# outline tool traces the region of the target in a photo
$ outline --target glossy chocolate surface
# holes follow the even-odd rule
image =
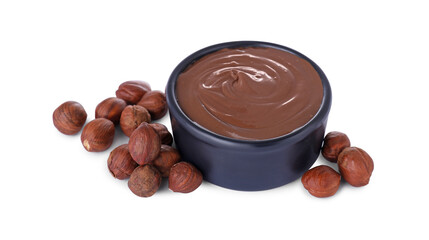
[[[288,52],[274,48],[256,47],[249,47],[245,48],[225,48],[207,55],[196,61],[179,75],[176,88],[177,100],[181,108],[189,118],[208,130],[227,137],[249,140],[260,140],[274,138],[287,134],[304,125],[313,118],[320,108],[323,96],[323,87],[319,74],[309,62],[298,56]]]

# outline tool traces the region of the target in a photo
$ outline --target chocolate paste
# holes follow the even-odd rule
[[[273,138],[284,135],[306,124],[319,110],[323,96],[323,86],[319,75],[309,62],[299,57],[284,51],[272,48],[261,48],[223,49],[207,55],[195,62],[179,75],[176,87],[177,100],[181,108],[189,118],[205,128],[220,135],[237,139],[258,140]]]

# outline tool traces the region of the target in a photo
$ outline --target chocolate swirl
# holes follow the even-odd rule
[[[176,91],[178,103],[188,117],[205,128],[218,134],[236,139],[259,140],[272,138],[284,135],[306,124],[317,112],[321,105],[323,94],[323,89],[320,77],[312,65],[303,59],[288,52],[272,48],[242,48],[240,49],[224,49],[207,55],[194,63],[181,73],[177,81]]]

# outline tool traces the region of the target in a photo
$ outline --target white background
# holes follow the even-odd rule
[[[429,212],[428,183],[428,91],[429,19],[428,8],[423,1],[361,1],[350,3],[343,1],[217,1],[213,2],[165,1],[6,1],[0,2],[0,60],[1,108],[0,239],[311,239],[368,239],[397,237],[395,239],[428,239],[427,220]],[[152,198],[138,198],[127,189],[127,182],[114,179],[107,170],[107,156],[114,147],[127,142],[127,138],[118,130],[112,147],[104,153],[88,153],[82,147],[79,134],[65,137],[52,125],[52,111],[67,99],[80,102],[88,112],[88,121],[93,119],[95,106],[105,98],[113,96],[120,82],[138,79],[149,81],[153,89],[163,90],[171,72],[182,59],[203,47],[222,42],[236,40],[256,40],[273,42],[296,49],[314,60],[324,71],[332,85],[333,101],[327,131],[337,130],[347,133],[353,145],[363,148],[374,158],[375,168],[369,185],[357,189],[344,183],[335,196],[324,199],[312,197],[302,186],[300,180],[272,190],[257,192],[243,192],[224,189],[206,182],[192,194],[179,194],[169,191],[166,181]],[[315,165],[326,164],[338,168],[320,157]],[[160,121],[170,126],[168,116]]]

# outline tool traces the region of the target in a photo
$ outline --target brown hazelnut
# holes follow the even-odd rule
[[[158,157],[161,147],[161,142],[159,136],[152,127],[151,127],[144,121],[131,135],[129,141],[129,150],[132,157],[139,165],[147,164],[151,162]]]
[[[109,120],[104,118],[98,118],[93,120],[86,125],[83,130],[81,136],[81,140],[84,147],[87,151],[92,152],[98,152],[103,151],[109,148],[113,141],[115,132],[115,128],[113,123]]]
[[[131,191],[136,195],[142,197],[149,197],[156,193],[157,189],[158,190],[162,180],[161,174],[159,172],[156,168],[149,164],[137,167],[132,173],[128,182],[128,186]]]
[[[302,176],[301,181],[305,189],[307,189],[310,194],[316,197],[322,198],[331,196],[335,194],[340,186],[341,178],[340,174],[330,167],[325,165],[321,165],[313,168],[309,170]]]
[[[355,147],[348,147],[343,150],[340,154],[338,158],[338,164],[339,170],[342,176],[347,182],[353,186],[358,187],[363,186],[368,184],[374,168],[374,164],[372,158],[363,150],[359,148]]]
[[[67,135],[71,135],[75,134],[80,131],[85,122],[87,118],[87,114],[82,105],[77,102],[73,101],[67,101],[59,106],[53,113],[53,122],[55,127],[62,133]]]
[[[162,118],[166,113],[168,109],[167,110],[167,105],[166,98],[165,94],[160,91],[150,91],[144,95],[138,103],[138,105],[145,107],[148,110],[152,117],[152,120],[156,120]]]
[[[168,145],[162,145],[161,148],[159,156],[152,162],[153,166],[155,166],[160,172],[163,178],[164,177],[168,177],[170,172],[171,167],[175,164],[180,161],[180,156],[177,150]]]
[[[329,133],[325,136],[324,143],[322,149],[322,154],[324,158],[332,162],[337,162],[338,156],[343,149],[347,147],[350,147],[350,141],[346,134],[340,132],[334,131]]]
[[[201,184],[203,179],[200,171],[193,165],[187,162],[179,162],[172,166],[170,170],[169,181],[169,189],[175,192],[188,193],[193,191],[198,188]]]
[[[155,129],[156,133],[157,132],[161,139],[162,144],[169,145],[171,146],[173,142],[173,138],[171,134],[168,130],[166,126],[162,124],[158,123],[151,123],[148,125]]]
[[[119,98],[113,97],[104,100],[97,105],[95,112],[95,117],[98,118],[105,118],[111,120],[115,125],[119,123],[120,118],[122,112],[127,105],[125,101]]]
[[[142,98],[144,94],[152,90],[148,83],[144,81],[135,80],[133,81],[127,81],[121,84],[116,92],[116,96],[124,100],[129,104],[135,104]]]
[[[128,144],[124,144],[115,148],[110,154],[107,162],[108,168],[112,175],[116,178],[121,180],[130,177],[131,174],[138,165],[132,158],[129,152],[128,148]]]
[[[148,124],[151,120],[151,117],[149,113],[144,107],[136,105],[128,105],[122,112],[120,119],[120,126],[125,135],[129,137],[132,133],[142,122],[147,122]]]

